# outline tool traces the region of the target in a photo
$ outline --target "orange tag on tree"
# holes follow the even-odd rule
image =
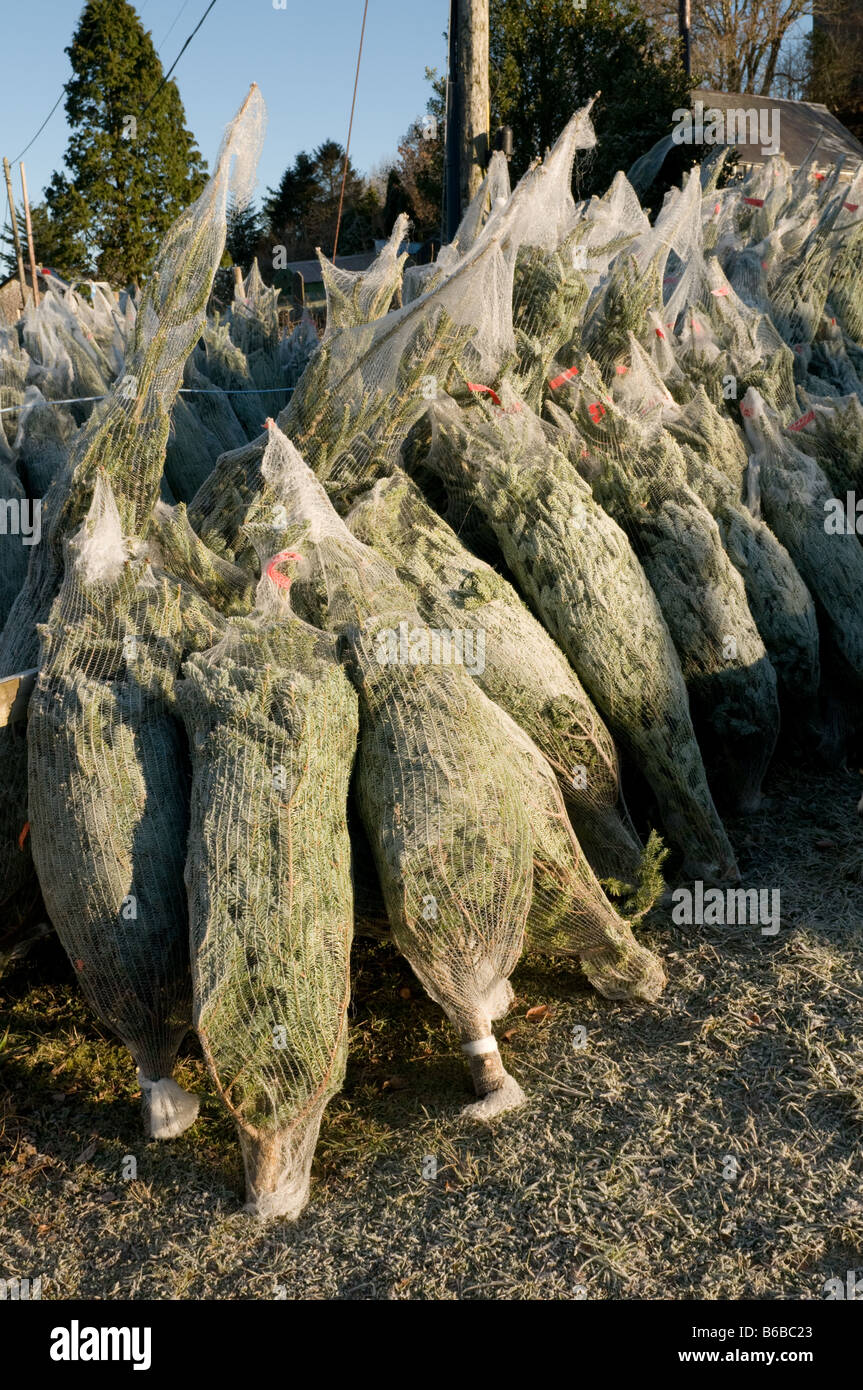
[[[285,560],[293,560],[298,561],[302,558],[299,553],[291,550],[284,550],[271,559],[266,568],[266,574],[279,588],[286,589],[290,588],[292,581],[291,577],[280,572],[276,567]]]
[[[549,380],[549,385],[550,389],[554,390],[579,373],[579,368],[574,366],[564,370],[561,374],[554,378]]]
[[[497,393],[491,388],[485,385],[469,382],[467,382],[468,389],[476,393],[485,393],[490,395],[495,404],[501,406],[501,401]]]
[[[807,413],[788,426],[789,430],[794,431],[800,431],[807,425],[815,420],[815,411],[810,409]]]

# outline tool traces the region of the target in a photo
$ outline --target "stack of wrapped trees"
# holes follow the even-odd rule
[[[228,319],[207,319],[207,302],[224,246],[226,196],[243,199],[263,129],[263,105],[255,87],[227,133],[211,182],[169,234],[136,312],[103,333],[102,355],[124,348],[106,405],[82,420],[55,413],[28,377],[23,343],[5,346],[3,378],[20,397],[23,423],[0,459],[6,490],[43,498],[43,540],[26,559],[8,549],[0,576],[10,594],[0,670],[37,672],[27,727],[0,727],[0,852],[6,901],[38,887],[90,1004],[128,1048],[138,1069],[148,1134],[170,1139],[194,1121],[198,1103],[171,1079],[179,1045],[194,1027],[218,1094],[235,1120],[247,1172],[247,1206],[262,1216],[295,1216],[304,1208],[322,1113],[345,1075],[352,935],[386,913],[390,938],[453,1025],[477,1092],[467,1114],[487,1119],[525,1099],[503,1065],[492,1027],[514,1000],[509,976],[527,947],[570,958],[603,996],[650,1005],[664,988],[663,964],[632,932],[662,894],[665,857],[682,876],[733,885],[739,871],[721,814],[756,808],[781,718],[812,719],[820,685],[819,643],[856,679],[863,676],[863,555],[857,534],[826,529],[823,515],[836,489],[853,489],[863,470],[862,170],[849,185],[779,161],[720,188],[721,157],[692,172],[651,224],[622,173],[604,198],[575,205],[570,186],[576,153],[595,143],[588,108],[575,114],[553,149],[511,192],[502,155],[437,263],[405,272],[403,219],[369,271],[352,275],[323,260],[329,317],[320,344],[304,329],[281,346],[275,297],[253,269]],[[640,790],[638,829],[621,798],[621,760]]]

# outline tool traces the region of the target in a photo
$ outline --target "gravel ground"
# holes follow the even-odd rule
[[[498,1030],[506,1065],[528,1092],[528,1104],[485,1127],[459,1116],[469,1082],[447,1026],[389,945],[356,942],[351,1060],[344,1092],[329,1106],[317,1152],[310,1205],[297,1225],[258,1225],[241,1210],[242,1169],[231,1125],[217,1105],[196,1045],[190,1040],[180,1067],[180,1082],[204,1095],[200,1120],[170,1145],[142,1142],[133,1069],[126,1054],[102,1032],[78,995],[59,946],[50,938],[8,968],[2,980],[0,1135],[0,1276],[43,1277],[43,1297],[96,1299],[321,1298],[370,1299],[821,1299],[826,1279],[863,1271],[863,862],[858,773],[786,765],[772,775],[763,812],[731,826],[746,885],[781,889],[782,926],[774,937],[752,927],[674,926],[667,906],[653,911],[640,933],[665,958],[670,982],[658,1005],[638,1008],[610,1003],[593,994],[572,969],[527,957],[514,976],[517,1004]]]

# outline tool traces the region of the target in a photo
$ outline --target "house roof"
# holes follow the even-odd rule
[[[744,94],[715,92],[709,89],[694,89],[691,94],[693,102],[702,101],[705,111],[711,108],[726,113],[731,110],[756,110],[773,116],[780,152],[793,167],[800,167],[814,147],[817,164],[834,164],[843,158],[855,164],[863,160],[863,146],[823,104]],[[734,141],[740,153],[740,163],[760,164],[770,157],[762,152],[763,141],[759,138],[754,142],[742,138]]]
[[[793,168],[799,168],[814,149],[815,165],[826,166],[844,160],[847,175],[863,160],[863,146],[824,105],[749,94],[715,92],[710,89],[695,89],[690,93],[693,105],[702,103],[703,134],[712,136],[710,111],[746,113],[752,111],[758,114],[758,122],[735,118],[734,138],[727,141],[711,138],[710,147],[727,143],[739,150],[740,165],[761,164],[773,155],[764,151],[774,138],[778,149]],[[627,172],[627,178],[641,196],[650,187],[675,144],[675,132],[668,132],[635,161]],[[701,155],[709,152],[697,131],[697,116],[694,111],[693,132]],[[765,117],[764,141],[754,126],[761,123],[761,112]],[[751,134],[758,136],[754,142],[746,138]]]
[[[300,274],[306,284],[322,283],[322,275],[319,260],[313,259],[289,263],[283,268],[287,271]],[[337,257],[335,263],[338,268],[353,271],[363,271],[368,269],[377,253],[374,250],[354,255]]]

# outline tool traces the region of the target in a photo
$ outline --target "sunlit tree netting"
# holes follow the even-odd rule
[[[38,665],[37,624],[46,622],[63,574],[63,544],[84,521],[98,468],[114,488],[124,534],[133,537],[144,536],[159,489],[174,402],[182,380],[185,363],[202,330],[213,279],[224,249],[226,200],[230,187],[247,195],[263,135],[264,107],[255,87],[226,133],[214,174],[196,202],[182,214],[165,238],[136,317],[134,337],[122,376],[114,383],[108,398],[72,440],[69,451],[42,502],[40,544],[32,548],[25,579],[0,634],[0,670],[12,674]],[[20,840],[26,821],[26,754],[23,742],[8,725],[0,729],[0,755],[6,772],[0,783],[0,891],[5,899],[19,889],[32,872],[29,842]]]
[[[739,882],[738,857],[721,815],[755,810],[783,720],[796,737],[818,737],[836,676],[853,691],[863,676],[863,559],[855,505],[863,467],[863,170],[791,169],[779,155],[718,187],[726,155],[709,157],[649,216],[637,197],[653,154],[615,178],[604,197],[573,200],[573,165],[596,143],[588,106],[512,189],[504,156],[497,153],[453,240],[430,266],[406,265],[404,217],[368,270],[351,273],[321,257],[328,321],[320,339],[308,315],[285,332],[276,295],[252,263],[220,312],[210,295],[225,243],[226,204],[247,194],[265,113],[256,88],[228,131],[210,184],[169,233],[142,295],[116,295],[103,283],[53,290],[0,339],[0,500],[8,519],[41,501],[39,540],[8,524],[0,540],[0,676],[38,669],[28,722],[0,726],[0,877],[9,914],[40,891],[89,1002],[135,1058],[151,1135],[179,1134],[198,1108],[171,1078],[183,1034],[196,1027],[216,1091],[237,1124],[250,1211],[294,1218],[306,1204],[321,1115],[344,1079],[353,931],[385,932],[454,1027],[475,1087],[468,1115],[487,1120],[524,1099],[492,1030],[513,1003],[512,973],[526,948],[567,957],[605,997],[651,1004],[665,985],[662,960],[635,937],[647,909],[662,932],[664,872],[724,887]]]
[[[246,1169],[248,1205],[258,1214],[296,1216],[306,1202],[311,1164],[324,1106],[342,1084],[347,1054],[347,1017],[353,913],[346,803],[357,732],[356,697],[336,656],[335,640],[292,615],[285,576],[271,556],[259,585],[256,609],[249,617],[229,620],[216,645],[187,661],[178,692],[192,758],[191,821],[186,872],[189,901],[195,1024],[217,1088],[237,1124]]]
[[[640,853],[634,833],[617,809],[620,795],[617,757],[612,737],[572,668],[541,624],[535,620],[506,579],[464,547],[446,522],[426,503],[413,481],[399,471],[378,483],[354,505],[346,519],[353,534],[389,560],[415,601],[424,621],[434,628],[455,631],[470,623],[483,633],[483,653],[473,652],[476,679],[483,690],[533,738],[555,770],[577,834],[597,871],[605,876],[635,879]]]

